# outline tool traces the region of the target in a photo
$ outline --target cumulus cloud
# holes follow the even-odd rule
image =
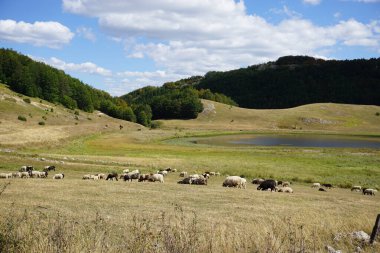
[[[52,48],[60,48],[64,45],[69,43],[74,36],[70,29],[60,23],[51,21],[47,22],[41,22],[27,23],[22,21],[18,22],[13,20],[8,19],[6,20],[0,20],[0,40],[2,40],[20,43],[26,43],[31,44],[35,46],[44,46]]]
[[[321,0],[304,0],[302,1],[306,4],[316,5],[320,4]]]
[[[88,28],[83,26],[78,28],[77,29],[76,31],[78,35],[84,37],[84,38],[93,42],[97,41],[96,40],[96,37],[91,28]]]
[[[293,12],[285,6],[281,11],[288,17],[276,24],[270,23],[264,18],[254,14],[248,14],[243,1],[225,0],[200,0],[184,1],[162,0],[107,0],[63,0],[63,8],[69,12],[97,18],[101,29],[111,37],[128,42],[125,47],[127,56],[133,58],[151,58],[159,68],[164,70],[167,76],[179,76],[202,75],[209,70],[226,70],[269,61],[285,55],[321,55],[325,52],[331,52],[336,46],[362,46],[379,51],[379,30],[380,26],[378,22],[367,24],[352,19],[340,21],[335,24],[327,26],[319,26]],[[161,79],[157,76],[149,76],[139,79],[142,83]],[[304,3],[315,4],[322,2],[309,0]],[[125,78],[129,83],[137,79]]]
[[[98,66],[95,64],[91,62],[87,62],[76,64],[78,63],[68,63],[58,58],[54,57],[52,57],[48,59],[37,57],[31,56],[29,56],[35,60],[46,63],[47,64],[54,67],[65,71],[69,71],[85,73],[94,74],[107,77],[112,75],[112,71],[109,70]]]

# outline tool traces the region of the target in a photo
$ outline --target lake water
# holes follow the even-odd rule
[[[380,138],[349,137],[335,136],[306,135],[305,135],[232,135],[228,136],[219,136],[203,138],[197,138],[193,143],[217,145],[224,145],[229,146],[233,145],[242,146],[280,146],[303,147],[321,147],[344,148],[375,148],[380,149]]]

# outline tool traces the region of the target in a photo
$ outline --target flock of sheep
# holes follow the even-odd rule
[[[157,182],[164,183],[164,176],[172,172],[176,172],[176,169],[167,168],[167,169],[160,170],[155,173],[145,174],[141,174],[139,170],[130,171],[126,169],[119,175],[115,172],[107,174],[102,173],[94,174],[87,174],[82,177],[83,180],[115,180],[122,179],[125,181],[129,181],[138,180],[138,182],[142,182],[146,181],[151,182]],[[22,166],[17,172],[7,173],[0,173],[0,178],[47,178],[50,171],[55,171],[55,166],[45,166],[43,171],[34,170],[33,166]],[[293,190],[290,186],[290,182],[284,182],[271,179],[266,179],[256,178],[252,180],[252,184],[258,184],[257,190],[278,192],[293,193]],[[206,172],[202,174],[192,174],[190,175],[186,172],[180,172],[179,176],[184,178],[177,183],[184,184],[207,185],[208,179],[212,176],[220,176],[220,172]],[[222,187],[232,187],[245,189],[247,182],[246,178],[238,176],[227,176],[223,182]],[[363,188],[360,186],[352,186],[351,191],[361,192],[365,195],[370,195],[374,196],[377,191],[376,189],[368,188]],[[327,184],[313,183],[311,187],[316,188],[320,191],[326,191],[334,186],[331,184]],[[64,179],[65,175],[62,173],[54,174],[53,179]]]

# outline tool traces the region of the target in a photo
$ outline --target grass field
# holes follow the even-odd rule
[[[354,252],[358,245],[365,252],[380,252],[380,245],[369,246],[351,239],[349,233],[361,230],[370,233],[380,206],[379,196],[364,196],[346,188],[355,185],[380,188],[380,150],[347,148],[233,147],[194,144],[189,141],[194,136],[246,133],[281,133],[363,135],[380,136],[379,116],[374,115],[380,107],[324,104],[306,106],[292,109],[260,111],[225,106],[215,103],[196,120],[182,121],[163,121],[163,129],[150,130],[133,123],[128,123],[95,114],[79,113],[81,118],[77,120],[74,113],[58,106],[42,102],[54,108],[48,114],[47,124],[43,127],[36,124],[47,111],[38,107],[40,100],[34,105],[17,100],[17,96],[2,86],[0,137],[0,172],[14,172],[22,165],[30,164],[41,170],[45,165],[53,164],[66,175],[64,180],[42,179],[0,179],[0,252],[325,252],[325,246],[330,245],[345,252]],[[210,178],[208,186],[180,185],[178,172],[169,174],[164,184],[114,181],[85,181],[80,179],[84,174],[116,171],[120,173],[124,168],[139,169],[145,174],[167,167],[189,172],[219,171],[223,176]],[[254,177],[273,178],[292,181],[293,194],[262,192],[249,182],[246,189],[225,188],[221,186],[225,175],[245,175],[250,182]],[[310,188],[312,182],[331,183],[339,187],[323,192]],[[32,113],[26,122],[18,122],[17,115]],[[120,123],[125,126],[119,131]]]

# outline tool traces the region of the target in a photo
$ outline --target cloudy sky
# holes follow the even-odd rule
[[[96,88],[103,89],[114,95],[121,95],[147,85],[158,85],[194,75],[203,75],[210,70],[227,70],[275,60],[283,55],[307,55],[329,59],[380,58],[380,0],[241,0],[54,0],[0,0],[0,47],[10,48],[63,70]]]

